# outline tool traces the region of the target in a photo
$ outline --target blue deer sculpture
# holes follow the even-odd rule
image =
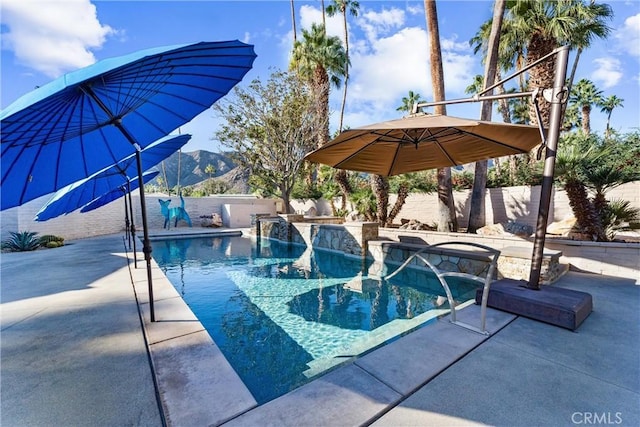
[[[192,227],[192,223],[190,218],[188,214],[185,209],[185,203],[181,194],[180,196],[181,202],[181,206],[169,207],[172,199],[166,200],[158,199],[161,207],[161,211],[165,219],[163,228],[169,229],[171,221],[174,221],[174,227],[177,227],[178,220],[182,220],[186,221],[189,227]]]

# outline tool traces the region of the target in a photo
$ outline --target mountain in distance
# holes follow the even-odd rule
[[[179,183],[181,187],[197,184],[209,178],[220,178],[238,167],[231,159],[228,153],[215,153],[203,150],[198,150],[191,152],[176,152],[155,167],[160,171],[159,177],[166,177],[169,187],[172,188],[178,185],[178,175],[179,177]],[[208,165],[214,166],[214,173],[210,175],[205,172]],[[157,177],[150,183],[157,185]]]

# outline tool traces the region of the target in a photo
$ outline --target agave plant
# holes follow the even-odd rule
[[[41,243],[37,232],[21,231],[23,232],[11,232],[11,238],[8,239],[2,242],[2,249],[4,249],[15,252],[24,251],[31,251],[35,250],[39,248]]]

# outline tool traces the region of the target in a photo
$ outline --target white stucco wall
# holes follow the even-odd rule
[[[19,207],[6,210],[0,213],[1,240],[7,239],[11,231],[34,231],[41,235],[52,234],[70,240],[115,233],[125,230],[124,198],[122,198],[93,211],[84,213],[78,211],[43,222],[33,221],[35,215],[51,196],[44,196]],[[222,214],[223,205],[232,205],[232,212],[237,212],[239,222],[234,219],[234,227],[246,227],[250,225],[249,218],[251,213],[266,213],[275,214],[280,201],[272,199],[261,199],[251,196],[210,196],[198,198],[185,197],[185,206],[194,226],[199,226],[202,220],[201,215]],[[161,213],[158,199],[171,199],[171,206],[180,206],[180,198],[174,195],[170,197],[162,194],[145,194],[148,224],[150,229],[161,229],[164,224],[164,217]],[[132,195],[135,227],[139,232],[142,228],[142,221],[139,194],[136,190]],[[180,221],[177,227],[187,227],[186,222]]]
[[[487,224],[504,222],[512,220],[535,226],[540,194],[540,186],[520,186],[492,189],[488,189],[485,205],[486,219]],[[436,223],[438,216],[437,194],[410,194],[394,222],[399,224],[401,219],[414,219],[427,224]],[[629,201],[635,208],[640,208],[640,181],[635,181],[610,190],[607,194],[608,199],[621,199]],[[565,192],[560,189],[554,189],[550,209],[552,216],[549,221],[558,221],[569,217],[573,215]],[[466,227],[468,223],[468,215],[470,207],[471,190],[454,192],[454,199],[460,227]],[[325,200],[317,201],[295,201],[291,203],[294,211],[306,212],[314,206],[320,215],[330,215],[330,206]],[[390,204],[395,203],[395,195],[390,196]]]

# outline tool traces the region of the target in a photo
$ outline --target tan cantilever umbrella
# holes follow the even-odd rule
[[[421,114],[405,118],[370,125],[345,131],[328,143],[307,155],[305,159],[313,162],[325,164],[336,168],[373,173],[386,176],[437,168],[460,165],[486,159],[528,152],[541,142],[541,135],[538,127],[534,126],[488,122],[441,115]]]

